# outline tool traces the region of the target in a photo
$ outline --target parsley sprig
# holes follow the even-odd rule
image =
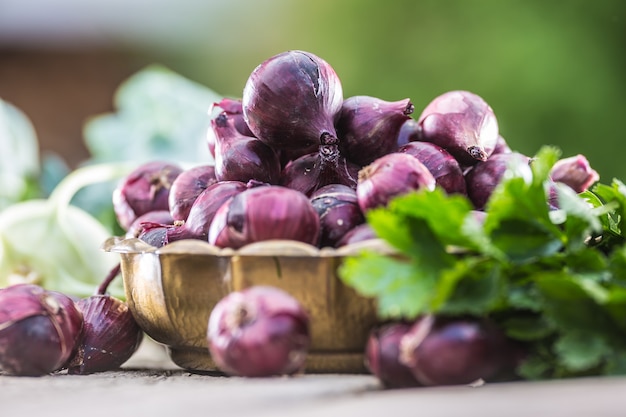
[[[375,298],[381,319],[413,319],[424,314],[489,317],[497,322],[509,336],[526,346],[528,354],[519,371],[523,378],[538,379],[626,373],[626,186],[615,178],[610,185],[598,183],[588,191],[578,194],[549,180],[550,169],[560,156],[560,150],[546,145],[540,149],[531,164],[532,178],[511,173],[501,182],[489,200],[484,221],[478,221],[468,197],[447,194],[441,190],[420,191],[397,197],[386,207],[367,212],[367,220],[378,235],[397,250],[397,255],[391,256],[369,251],[347,258],[339,270],[341,279],[364,296]],[[550,186],[557,194],[559,209],[551,209],[545,200]]]

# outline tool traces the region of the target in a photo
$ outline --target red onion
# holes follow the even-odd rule
[[[155,223],[143,222],[143,229],[138,236],[138,240],[139,239],[152,246],[159,248],[164,246],[170,242],[168,236],[168,226],[166,225]]]
[[[498,136],[494,150],[493,149],[492,155],[496,154],[505,153],[511,153],[512,151],[507,142],[501,135],[498,135]]]
[[[225,98],[215,105],[222,109],[229,117],[233,119],[234,125],[238,132],[245,136],[253,137],[254,135],[247,125],[244,118],[243,113],[243,108],[241,99]]]
[[[207,240],[210,226],[217,211],[224,203],[235,195],[247,189],[246,183],[236,181],[220,181],[210,186],[200,194],[192,206],[187,220],[181,225],[175,225],[166,228],[165,237],[167,243],[183,239],[192,239]]]
[[[410,142],[419,140],[421,133],[421,129],[419,125],[415,119],[409,117],[402,125],[398,133],[396,140],[398,148]]]
[[[518,351],[499,329],[488,320],[466,319],[458,318],[454,319],[438,318],[426,316],[417,321],[401,340],[400,349],[400,361],[410,368],[417,381],[426,386],[470,384],[479,380],[489,381],[510,372],[514,364]]]
[[[550,176],[553,181],[565,184],[571,188],[578,194],[586,190],[593,184],[599,180],[599,174],[590,166],[589,162],[584,155],[579,154],[575,156],[561,159],[555,163],[550,172]]]
[[[215,173],[215,167],[211,165],[200,165],[185,170],[179,174],[172,184],[169,195],[168,204],[171,215],[175,220],[185,220],[189,213],[191,206],[200,193],[217,181]]]
[[[17,284],[0,290],[0,369],[8,374],[24,376],[41,376],[62,369],[73,353],[81,335],[83,324],[83,317],[71,298],[59,292],[46,290],[39,286],[30,284]]]
[[[131,357],[137,350],[143,338],[143,332],[134,319],[126,303],[114,297],[103,294],[98,294],[79,300],[76,304],[84,318],[84,331],[76,353],[70,362],[68,368],[68,373],[85,375],[117,369]]]
[[[256,138],[242,135],[235,127],[233,118],[223,111],[211,121],[216,136],[215,153],[215,176],[220,181],[238,181],[245,182],[252,180],[273,184],[277,184],[281,169],[279,155],[271,148]]]
[[[170,211],[166,210],[159,210],[146,213],[138,217],[131,225],[128,229],[125,235],[126,238],[138,238],[145,230],[145,225],[156,224],[169,225],[173,224],[175,220],[171,217]]]
[[[422,189],[434,190],[436,183],[435,179],[426,166],[414,157],[404,153],[391,153],[379,158],[364,168],[359,173],[359,180],[356,190],[360,207],[364,213],[373,208],[387,205],[391,199],[404,194]]]
[[[341,111],[335,125],[341,141],[341,150],[349,160],[361,166],[368,164],[376,159],[397,149],[397,138],[402,126],[410,117],[414,110],[414,106],[408,98],[399,101],[389,102],[376,97],[366,96],[353,96],[344,100]]]
[[[530,158],[520,153],[515,152],[492,155],[487,161],[476,163],[465,175],[468,195],[474,206],[477,210],[484,210],[489,199],[494,190],[502,180],[507,170],[513,170],[524,177],[530,180],[532,173],[529,166]]]
[[[363,223],[354,227],[345,233],[339,241],[337,242],[336,247],[339,247],[354,243],[377,238],[379,238],[371,226],[367,223]]]
[[[389,323],[382,326],[375,328],[370,332],[366,346],[365,355],[366,366],[370,372],[378,378],[385,388],[405,388],[423,386],[417,380],[409,367],[408,367],[400,361],[400,343],[402,338],[411,328],[411,324],[405,323]]]
[[[355,190],[347,186],[340,184],[330,184],[319,189],[311,195],[310,201],[320,217],[320,239],[318,245],[320,247],[337,247],[338,242],[348,231],[361,224],[365,221],[363,214],[358,204],[358,200]]]
[[[485,161],[492,154],[497,142],[498,134],[498,124],[494,113],[490,106],[479,96],[469,91],[448,91],[437,97],[427,105],[420,115],[418,122],[421,128],[420,140],[432,142],[447,150],[451,154],[463,165],[471,165],[479,161]]]
[[[184,170],[176,164],[159,161],[151,161],[140,165],[122,180],[113,192],[112,196],[114,209],[118,222],[123,229],[127,230],[137,217],[150,211],[163,210],[169,210],[169,192],[175,178]]]
[[[279,151],[279,155],[282,167],[284,168],[290,162],[295,160],[306,155],[312,154],[316,156],[319,151],[320,144],[318,143],[314,145],[306,148],[296,149],[284,149]],[[327,138],[331,138],[330,136]]]
[[[341,108],[343,100],[343,93],[340,81],[333,68],[324,60],[309,52],[294,50],[278,54],[268,59],[255,68],[249,77],[244,87],[242,101],[244,117],[250,129],[258,139],[275,149],[302,149],[320,144],[321,138],[325,136],[337,137],[334,125],[335,118]]]
[[[225,202],[218,210],[210,226],[208,239],[209,243],[222,247],[239,248],[249,243],[274,239],[284,239],[300,241],[314,245],[318,242],[320,227],[319,218],[309,199],[303,193],[281,186],[264,185],[247,189]]]
[[[414,141],[416,142],[410,142],[398,149],[398,152],[408,154],[413,156],[423,163],[433,175],[438,185],[449,194],[459,194],[466,195],[466,185],[462,170],[457,161],[445,150],[439,146],[429,142]]]
[[[339,150],[336,138],[324,137],[318,151],[301,157],[288,163],[283,170],[280,176],[280,185],[299,191],[308,196],[323,186],[331,184],[340,184],[348,186],[352,188],[356,188],[358,178],[358,174],[360,167],[348,161],[339,154]]]
[[[224,112],[233,119],[236,130],[241,134],[245,136],[253,137],[254,135],[250,130],[245,121],[243,115],[243,110],[241,100],[232,98],[223,98],[220,102],[214,103],[208,113],[213,117],[213,109],[218,109]],[[209,150],[212,156],[215,157],[215,148],[216,138],[215,133],[212,128],[209,128],[207,134],[207,142]]]
[[[254,286],[237,292],[232,292],[217,303],[211,313],[208,321],[207,338],[210,354],[220,370],[230,375],[249,377],[264,377],[276,375],[289,375],[303,372],[310,343],[309,317],[299,302],[288,293],[278,288],[266,286]]]

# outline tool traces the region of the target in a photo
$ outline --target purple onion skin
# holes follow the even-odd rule
[[[532,175],[528,166],[530,158],[520,153],[515,152],[492,155],[487,161],[478,163],[471,168],[465,175],[468,196],[474,206],[478,210],[484,210],[490,197],[494,190],[502,180],[507,168],[514,166],[528,171],[528,175]]]
[[[397,152],[412,155],[425,165],[433,175],[438,185],[449,194],[456,194],[467,195],[465,179],[461,168],[455,158],[444,149],[437,145],[429,142],[415,141],[417,142],[411,142],[399,148]]]
[[[164,246],[170,242],[168,235],[168,226],[156,223],[143,222],[143,229],[138,236],[138,240],[139,239],[152,246],[159,248]]]
[[[217,211],[221,206],[225,202],[237,194],[247,189],[247,185],[239,181],[222,181],[213,184],[203,191],[196,199],[184,224],[177,226],[168,227],[166,233],[166,242],[169,243],[177,240],[188,239],[208,240],[208,234],[211,223]]]
[[[420,126],[415,119],[410,118],[404,122],[401,127],[396,138],[397,148],[406,145],[407,143],[420,140],[421,130]]]
[[[214,106],[219,108],[231,115],[239,114],[243,114],[243,107],[241,101],[241,99],[225,97],[220,102],[214,103]]]
[[[397,149],[397,138],[402,126],[410,117],[414,110],[414,106],[408,98],[394,102],[386,101],[376,97],[368,96],[353,96],[344,100],[335,126],[341,142],[341,150],[347,159],[361,166],[367,165],[376,159]]]
[[[504,153],[509,153],[513,152],[511,148],[509,146],[506,140],[500,135],[498,135],[498,136],[495,147],[492,153],[492,155]]]
[[[371,330],[369,335],[365,351],[365,364],[369,371],[380,380],[384,387],[389,389],[406,388],[423,386],[415,377],[410,368],[400,361],[400,342],[402,338],[411,328],[411,324],[405,323],[389,323]]]
[[[276,55],[268,59],[255,68],[250,75],[243,90],[242,104],[245,121],[256,137],[274,149],[302,149],[318,145],[323,135],[337,136],[334,124],[335,119],[341,108],[343,100],[343,92],[340,80],[332,67],[320,57],[305,51],[291,50]]]
[[[338,247],[338,242],[348,231],[365,222],[365,219],[359,207],[356,191],[350,187],[340,184],[330,184],[319,189],[311,195],[310,201],[317,212],[320,219],[320,239],[317,246],[322,247]]]
[[[414,157],[404,153],[390,153],[374,161],[359,172],[359,180],[356,190],[360,208],[364,214],[371,209],[385,206],[395,197],[422,189],[434,190],[436,186],[436,180],[426,166]]]
[[[410,368],[417,381],[425,386],[462,385],[482,380],[487,381],[499,380],[502,375],[512,374],[519,351],[494,324],[486,320],[456,318],[456,319],[435,318],[429,315],[417,320],[402,339],[400,347],[400,361]]]
[[[296,190],[310,197],[315,191],[329,184],[341,184],[356,189],[360,167],[350,162],[345,158],[340,155],[338,147],[334,138],[330,138],[331,142],[322,144],[316,152],[301,157],[293,161],[289,162],[281,172],[279,184],[285,187]],[[330,139],[326,137],[321,140],[323,141]]]
[[[580,193],[586,190],[592,185],[599,180],[599,174],[591,167],[589,162],[584,155],[578,154],[579,155],[560,159],[555,163],[550,172],[550,177],[553,181],[562,183],[573,189],[576,193]]]
[[[144,232],[145,228],[145,224],[153,224],[155,223],[165,225],[172,225],[175,221],[172,216],[168,210],[159,210],[146,213],[138,217],[131,225],[125,234],[125,238],[137,238]]]
[[[83,335],[76,351],[68,366],[68,373],[84,375],[113,370],[117,369],[131,357],[137,350],[143,338],[143,332],[134,319],[126,303],[111,296],[98,294],[80,300],[75,304],[82,313],[84,318],[84,326]]]
[[[39,376],[48,374],[62,369],[73,354],[81,336],[83,325],[83,317],[72,299],[62,293],[46,290],[36,285],[28,284],[17,284],[0,290],[0,369],[8,374],[19,376]]]
[[[161,161],[152,161],[140,165],[122,180],[113,192],[113,206],[118,222],[123,229],[127,230],[136,218],[148,212],[159,210],[169,210],[169,192],[174,181],[183,170],[179,165]]]
[[[224,98],[218,103],[216,103],[216,106],[220,107],[227,115],[233,119],[236,130],[243,135],[246,136],[254,137],[254,135],[247,125],[243,116],[243,108],[241,99]]]
[[[207,332],[207,338],[210,354],[220,370],[232,376],[253,377],[264,377],[296,374],[303,372],[310,344],[309,317],[299,302],[288,293],[278,288],[266,286],[253,286],[237,292],[232,292],[218,302],[210,314]]]
[[[560,208],[559,198],[558,191],[558,186],[556,182],[551,179],[548,180],[546,196],[549,210],[556,210]]]
[[[294,240],[314,245],[318,242],[320,230],[320,220],[309,199],[302,193],[282,186],[264,185],[250,188],[236,195],[221,206],[216,213],[210,226],[208,239],[209,243],[221,247],[228,247],[236,249],[250,243],[274,239],[281,239]]]
[[[279,155],[281,163],[283,170],[290,162],[295,160],[306,155],[313,154],[318,154],[320,145],[319,143],[312,146],[305,148],[298,149],[280,150]]]
[[[236,128],[234,124],[234,119],[224,111],[211,121],[216,138],[215,151],[215,175],[218,181],[237,181],[246,182],[250,180],[255,180],[271,184],[276,184],[279,178],[281,167],[279,155],[270,147],[256,138],[242,135]]]
[[[339,247],[359,242],[378,238],[378,236],[371,226],[367,223],[363,223],[354,227],[344,234],[338,242],[336,246]]]
[[[479,161],[485,161],[493,152],[496,145],[499,132],[496,118],[492,108],[479,96],[468,91],[457,90],[447,92],[437,97],[427,105],[417,121],[421,129],[420,140],[434,143],[445,149],[456,158],[461,165],[472,165]]]
[[[185,170],[179,174],[177,178],[173,181],[170,191],[168,201],[169,210],[174,220],[186,220],[193,203],[200,193],[209,186],[217,182],[215,171],[215,167],[211,165],[200,165]]]
[[[219,102],[213,103],[212,107],[209,111],[209,114],[212,114],[214,108],[224,112],[233,118],[235,128],[241,135],[253,137],[254,135],[248,127],[244,119],[242,104],[240,99],[230,98],[224,98]],[[212,128],[209,128],[207,135],[207,145],[212,156],[215,157],[215,149],[216,137]]]

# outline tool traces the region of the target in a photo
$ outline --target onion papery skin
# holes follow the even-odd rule
[[[428,104],[419,117],[418,122],[420,126],[420,140],[435,143],[453,155],[461,165],[472,165],[480,161],[485,161],[493,153],[498,139],[499,131],[497,119],[492,109],[483,98],[469,91],[456,90],[445,93],[437,97]]]
[[[125,238],[137,238],[144,232],[146,224],[152,224],[173,225],[175,221],[168,210],[158,210],[156,211],[152,211],[138,217],[131,225],[125,234]]]
[[[491,381],[511,372],[516,364],[519,350],[494,323],[486,319],[463,318],[459,317],[454,318],[426,316],[417,319],[410,329],[402,338],[400,346],[400,361],[411,370],[417,381],[425,386],[462,385],[474,383],[480,380]]]
[[[593,169],[585,156],[581,154],[574,156],[560,159],[552,166],[550,173],[550,177],[553,181],[562,183],[570,187],[577,193],[581,193],[585,191],[592,185],[599,180],[599,173]]]
[[[493,155],[486,161],[478,163],[466,172],[465,177],[468,196],[476,210],[485,210],[489,199],[492,193],[502,180],[507,170],[512,169],[530,181],[532,174],[529,164],[530,158],[518,152],[512,152]]]
[[[438,185],[449,194],[458,194],[467,195],[465,179],[461,168],[457,160],[444,149],[437,145],[429,142],[413,141],[399,148],[397,152],[401,153],[405,153],[413,156],[425,165],[428,170],[432,173]]]
[[[218,368],[229,375],[247,377],[263,377],[298,374],[304,371],[305,363],[310,345],[309,317],[299,302],[289,294],[281,289],[269,286],[253,286],[237,292],[232,292],[218,302],[210,314],[207,331],[207,339],[210,353]]]
[[[296,50],[291,50],[276,55],[263,62],[252,71],[244,87],[242,99],[244,119],[255,137],[277,150],[290,149],[303,149],[320,144],[321,135],[337,136],[334,124],[335,119],[341,108],[343,100],[343,92],[340,80],[333,68],[325,61],[312,53]]]
[[[419,141],[421,134],[421,129],[419,125],[415,119],[411,118],[403,123],[400,129],[396,138],[397,148],[399,148],[404,145],[413,141]]]
[[[76,303],[84,318],[84,327],[83,334],[76,353],[68,365],[68,373],[84,375],[118,369],[123,364],[135,353],[143,339],[143,332],[136,322],[126,303],[114,297],[99,294],[80,300]]]
[[[417,381],[410,368],[400,361],[400,344],[402,339],[411,328],[411,323],[398,323],[394,322],[382,325],[371,330],[367,342],[365,352],[365,363],[368,370],[379,379],[385,388],[404,388],[424,386]]]
[[[361,166],[367,165],[376,159],[397,149],[398,143],[398,136],[403,125],[410,117],[414,110],[414,106],[408,98],[394,102],[386,101],[376,97],[360,95],[350,97],[344,100],[336,125],[336,129],[339,136],[342,154],[351,161]]]
[[[364,223],[354,227],[345,233],[343,237],[338,241],[337,246],[338,247],[344,246],[350,244],[372,239],[378,238],[378,236],[374,230],[369,223]]]
[[[223,204],[218,210],[210,226],[208,239],[209,243],[221,247],[228,247],[236,249],[250,243],[274,239],[294,240],[316,245],[320,231],[320,223],[318,215],[307,197],[298,191],[281,186],[263,185],[245,190]]]
[[[207,241],[209,229],[215,215],[220,207],[229,199],[248,188],[247,184],[239,181],[221,181],[212,185],[202,192],[198,197],[191,208],[188,218],[182,225],[175,225],[167,227],[166,236],[168,243],[178,240],[187,239],[195,239]]]
[[[139,239],[152,246],[159,248],[164,246],[170,242],[168,235],[169,225],[147,222],[142,222],[143,229],[137,237]]]
[[[126,231],[136,218],[150,211],[163,210],[169,210],[169,192],[174,181],[183,170],[178,164],[161,161],[150,161],[139,166],[123,179],[113,192],[112,196],[114,212],[121,227]]]
[[[234,125],[238,132],[245,136],[253,137],[254,135],[248,127],[244,119],[241,99],[224,97],[220,102],[213,103],[213,104],[208,113],[214,118],[214,110],[218,110],[218,113],[224,112],[234,119]],[[207,136],[206,136],[208,148],[212,156],[215,157],[215,150],[216,136],[212,127],[210,127],[207,132]]]
[[[233,118],[223,111],[216,118],[212,119],[211,124],[216,136],[215,151],[215,175],[218,181],[237,181],[246,182],[254,180],[271,184],[277,184],[281,170],[281,166],[278,153],[267,145],[256,138],[242,135],[235,127]]]
[[[39,286],[31,284],[18,284],[0,289],[0,369],[10,375],[23,376],[40,376],[61,370],[74,353],[82,333],[83,317],[72,299],[62,293],[46,290]]]
[[[288,163],[282,171],[279,182],[282,186],[296,190],[310,197],[317,190],[329,184],[341,184],[356,189],[360,167],[344,158],[340,154],[336,139],[329,136],[322,139],[323,144],[319,146],[318,151],[301,157]]]
[[[422,189],[434,190],[436,186],[436,180],[426,166],[414,157],[404,153],[391,153],[377,159],[359,172],[359,180],[356,190],[360,208],[365,215],[369,209],[386,206],[390,200],[398,196]]]
[[[185,170],[179,174],[177,178],[173,181],[170,191],[168,201],[169,210],[174,220],[186,220],[192,205],[199,194],[211,185],[218,181],[215,174],[215,167],[212,165],[200,165]]]
[[[356,191],[350,187],[340,184],[329,184],[319,189],[311,195],[310,201],[320,217],[320,239],[317,246],[322,247],[338,247],[338,242],[348,231],[365,222],[365,218],[359,206]]]
[[[513,152],[508,143],[503,136],[499,135],[498,134],[498,139],[497,139],[495,147],[492,153],[492,155],[504,153],[509,153]]]

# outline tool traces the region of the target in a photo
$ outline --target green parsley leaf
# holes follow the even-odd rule
[[[365,251],[358,257],[347,257],[339,268],[338,273],[344,283],[352,287],[361,294],[368,297],[376,297],[378,313],[381,318],[414,318],[428,310],[433,289],[436,283],[437,275],[433,273],[425,273],[421,274],[408,262]]]
[[[568,332],[561,336],[555,344],[555,350],[558,355],[560,365],[568,371],[574,373],[588,370],[600,365],[606,357],[612,353],[612,346],[603,338],[591,335],[585,332],[572,331]]]

